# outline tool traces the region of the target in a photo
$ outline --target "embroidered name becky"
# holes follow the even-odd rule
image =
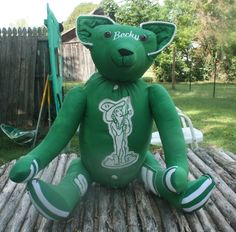
[[[139,35],[133,33],[132,31],[124,33],[124,32],[117,31],[114,33],[114,37],[113,40],[116,40],[120,38],[128,37],[132,38],[136,40],[139,40]]]

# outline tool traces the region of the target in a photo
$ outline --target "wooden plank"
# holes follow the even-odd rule
[[[136,204],[141,225],[144,231],[158,231],[158,225],[154,216],[154,212],[153,211],[149,199],[148,201],[148,196],[146,192],[143,187],[143,184],[137,183],[134,184],[135,194]]]
[[[12,113],[12,104],[14,96],[14,85],[15,77],[14,73],[15,69],[15,54],[12,52],[15,51],[17,45],[16,44],[16,38],[17,37],[9,35],[8,38],[11,48],[10,46],[9,55],[8,53],[9,59],[8,63],[9,67],[7,69],[8,73],[7,77],[8,85],[8,89],[4,90],[7,91],[7,103],[6,101],[7,106],[7,110],[6,115],[7,119],[7,123],[13,125],[13,117],[14,117]],[[11,33],[12,29],[11,31],[8,33]]]
[[[191,162],[203,173],[207,173],[214,177],[217,187],[228,201],[236,208],[236,193],[228,186],[224,180],[213,171],[210,167],[206,166],[204,162],[199,158],[190,150],[188,152],[188,156]]]
[[[27,194],[23,191],[25,184],[12,186],[7,179],[3,192],[0,192],[0,199],[6,199],[6,203],[0,203],[0,222],[2,227],[0,231],[20,231],[24,232],[37,231],[137,231],[158,231],[162,232],[177,231],[236,231],[236,222],[235,207],[229,200],[228,195],[222,192],[222,186],[220,174],[218,174],[210,167],[206,163],[203,167],[204,162],[192,152],[189,156],[190,173],[189,178],[192,180],[200,176],[203,172],[208,171],[216,179],[217,187],[213,192],[211,198],[204,208],[192,214],[185,214],[175,209],[166,202],[152,194],[147,193],[144,188],[142,183],[136,181],[128,186],[127,188],[114,190],[95,184],[91,185],[87,193],[69,219],[58,222],[52,222],[42,217],[30,202]],[[62,155],[55,159],[40,175],[45,181],[57,184],[65,173],[72,159],[76,158],[75,154],[71,155]],[[9,172],[11,166],[9,164],[8,168],[2,168],[2,174],[5,175]],[[159,157],[161,165],[164,165],[163,160]],[[223,188],[228,183],[223,183]],[[0,175],[0,180],[4,178]],[[229,190],[225,188],[226,193]]]
[[[130,232],[139,232],[140,230],[138,216],[136,208],[135,196],[134,195],[133,189],[131,185],[130,185],[126,188],[125,192],[126,206],[127,224],[127,230]]]
[[[25,217],[25,220],[21,228],[21,231],[24,232],[30,232],[35,230],[38,231],[38,228],[42,219],[42,218],[41,214],[40,216],[36,208],[32,205],[31,205]],[[54,174],[56,170],[57,166],[57,158],[53,160],[46,169],[44,169],[41,179],[45,181],[46,182],[51,182]]]
[[[217,156],[214,155],[215,159],[213,157],[211,152],[209,152],[202,150],[195,151],[200,159],[208,166],[220,176],[227,184],[231,188],[236,192],[236,184],[235,182],[236,174],[235,177],[229,174],[229,170],[230,172],[230,173],[234,174],[234,169],[233,171],[231,167],[229,169],[226,164],[226,167],[225,164],[229,162],[224,160],[226,159],[219,158],[219,159],[221,162],[216,163],[215,160]],[[227,171],[228,168],[228,173]],[[215,152],[214,154],[216,154]],[[221,167],[220,165],[221,163]],[[236,162],[235,163],[236,165]]]
[[[227,221],[219,210],[211,200],[210,200],[208,204],[207,210],[211,216],[211,217],[214,221],[217,227],[217,231],[224,231],[231,232],[235,231],[228,223]]]
[[[4,165],[0,166],[0,178],[1,180],[1,176],[5,174],[4,173],[7,169],[9,165],[9,163],[5,163],[7,164],[2,164]],[[1,191],[1,187],[0,189]],[[0,181],[0,183],[1,183],[1,182]]]
[[[196,212],[196,213],[199,219],[199,220],[201,223],[204,231],[207,231],[212,232],[217,230],[216,226],[215,228],[214,225],[214,224],[212,220],[211,219],[211,218],[205,209],[201,209]]]
[[[8,223],[6,228],[4,232],[10,231],[9,232],[13,231],[15,232],[20,231],[25,219],[25,217],[31,206],[32,205],[30,199],[29,195],[25,192],[22,198],[20,198],[20,202],[19,202],[18,206],[14,207],[14,214]],[[43,171],[40,171],[37,176],[37,178],[41,178]]]
[[[229,174],[233,176],[234,180],[236,177],[236,160],[234,159],[222,150],[216,149],[207,149],[206,151],[214,160],[218,165],[222,166],[222,170],[223,169],[229,173]]]
[[[116,232],[123,231],[127,231],[126,224],[127,224],[126,219],[126,212],[125,201],[125,197],[123,189],[114,189],[116,190],[112,190],[112,198],[113,204],[111,218],[112,216],[112,225],[110,225],[113,231],[118,231]]]
[[[1,109],[2,118],[2,122],[7,123],[7,118],[8,100],[8,93],[9,83],[8,79],[10,67],[9,64],[10,56],[9,58],[10,48],[10,41],[8,38],[7,32],[6,28],[3,28],[2,34],[3,32],[2,40],[4,48],[2,54],[4,55],[2,56],[1,56],[3,60],[2,67],[5,67],[3,68],[3,72],[2,79],[3,77],[2,86],[2,104],[0,105]]]
[[[36,61],[37,49],[37,39],[34,37],[30,37],[29,39],[30,43],[28,69],[28,88],[26,88],[27,103],[26,108],[27,113],[26,116],[26,121],[27,125],[32,126],[33,124],[34,102],[34,94],[35,76]]]
[[[236,161],[236,154],[231,153],[233,152],[228,151],[224,151],[226,155],[227,155],[231,158]]]
[[[108,189],[101,186],[100,187],[99,195],[98,210],[98,231],[102,231],[106,232],[108,231],[112,231],[111,224],[110,216],[109,216],[111,209],[111,196]]]
[[[214,223],[213,222],[209,220],[209,216],[205,208],[202,208],[193,214],[195,218],[196,215],[199,220],[197,223],[199,224],[200,223],[203,230],[204,231],[215,231],[216,229],[216,227],[214,227]],[[190,180],[194,180],[199,177],[199,176],[203,174],[199,171],[195,169],[194,165],[191,165],[190,167],[191,173],[189,174],[189,178]],[[201,230],[201,229],[197,227],[199,227],[199,225],[195,226],[196,222],[192,221],[191,220],[191,216],[190,214],[186,214],[187,219],[189,222],[190,228],[195,231]],[[193,225],[193,228],[190,226]]]
[[[67,156],[64,154],[63,154],[59,157],[58,158],[58,162],[57,160],[58,165],[56,169],[55,173],[52,180],[52,184],[56,184],[55,185],[59,183],[63,176],[61,175],[63,175],[67,160]],[[39,227],[39,231],[47,231],[51,229],[52,225],[53,222],[44,218],[43,218],[41,222]]]
[[[1,175],[0,176],[0,192],[1,194],[5,185],[8,180],[10,171],[12,167],[15,163],[16,161],[14,160],[9,163],[5,165],[6,166],[1,169],[3,170]]]
[[[84,47],[81,43],[77,42],[72,42],[70,43],[63,43],[63,55],[64,59],[63,70],[65,80],[70,81],[86,81],[91,75],[91,74],[95,72],[95,66],[92,60],[89,50]]]
[[[24,106],[24,95],[25,87],[26,75],[25,77],[26,71],[26,60],[27,44],[25,41],[26,37],[26,33],[25,30],[23,31],[19,31],[20,35],[21,43],[20,66],[20,70],[19,77],[21,81],[20,81],[18,93],[18,97],[17,112],[17,126],[19,126],[23,125],[24,121],[24,113],[25,115]]]
[[[0,29],[1,30],[0,43],[0,52],[1,50],[0,55],[0,113],[1,111],[0,116],[0,123],[4,122],[3,121],[3,117],[4,119],[3,115],[4,111],[3,113],[3,103],[4,105],[3,97],[4,85],[3,87],[4,79],[4,68],[3,70],[4,64],[4,59],[5,61],[4,52],[5,48],[4,39],[2,36],[2,29]]]
[[[17,112],[19,97],[19,88],[21,80],[20,76],[19,75],[20,71],[21,53],[21,40],[22,40],[19,36],[15,36],[15,39],[16,47],[13,53],[15,57],[14,70],[14,76],[13,91],[13,95],[12,106],[11,110],[12,110],[13,121],[12,125],[17,125],[17,116],[18,118]]]
[[[221,213],[228,219],[227,222],[228,225],[225,225],[226,228],[232,226],[232,228],[236,229],[236,216],[234,212],[235,212],[235,208],[226,200],[221,192],[216,188],[216,189],[212,192],[211,199],[218,208],[219,210],[216,212],[214,213],[218,214]],[[202,175],[202,172],[192,163],[190,163],[190,166],[193,171],[194,175],[198,176]],[[208,210],[210,204],[207,204],[206,210]],[[224,220],[220,223],[226,224]],[[219,222],[218,221],[216,222],[215,220],[216,226]],[[215,179],[215,175],[211,175],[214,177]],[[228,189],[224,190],[227,191],[227,190]],[[218,218],[218,216],[215,217]],[[217,187],[219,186],[218,184]],[[211,213],[212,215],[212,212]]]
[[[95,208],[96,194],[94,186],[91,186],[89,189],[88,193],[87,191],[87,196],[83,199],[81,200],[84,200],[84,205],[86,208],[86,210],[83,215],[83,226],[82,231],[87,232],[94,231],[95,223],[95,219],[94,221],[95,215]],[[77,216],[75,213],[75,217]]]

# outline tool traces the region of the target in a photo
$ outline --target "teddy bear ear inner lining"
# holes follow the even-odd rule
[[[93,45],[93,43],[89,41],[89,39],[91,36],[91,32],[96,26],[103,25],[112,25],[116,23],[111,19],[109,17],[98,15],[81,15],[77,18],[76,25],[76,33],[77,37],[81,43],[87,47],[92,47]]]
[[[176,32],[176,25],[172,23],[161,21],[151,21],[149,22],[145,22],[141,24],[140,23],[140,27],[146,30],[152,31],[157,37],[157,50],[153,52],[148,53],[147,55],[150,56],[156,55],[166,48],[173,40],[175,36]]]

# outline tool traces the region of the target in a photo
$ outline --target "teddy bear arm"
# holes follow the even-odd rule
[[[167,167],[177,166],[183,168],[188,173],[188,166],[187,161],[186,148],[179,118],[174,104],[171,98],[167,92],[162,86],[158,85],[153,85],[149,87],[149,100],[152,113],[154,120],[159,132],[162,141],[164,153],[165,153],[165,158]]]
[[[49,162],[55,158],[68,143],[73,135],[74,135],[78,127],[83,116],[86,104],[86,95],[84,90],[80,88],[75,88],[70,91],[67,95],[60,110],[58,115],[55,120],[47,135],[44,139],[35,149],[31,151],[28,155],[34,157],[38,161],[40,169],[44,168]]]

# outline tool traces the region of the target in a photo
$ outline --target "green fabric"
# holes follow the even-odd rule
[[[165,47],[169,45],[173,38],[174,37],[169,35],[174,35],[176,30],[176,26],[175,25],[171,23],[159,22],[150,22],[141,24],[141,26],[143,29],[151,31],[155,33],[156,37],[156,43],[157,47],[155,52],[155,55],[162,51]]]
[[[84,91],[78,87],[72,90],[66,97],[63,105],[60,111],[49,132],[43,141],[34,149],[24,157],[18,161],[12,169],[10,173],[10,178],[16,182],[20,182],[27,178],[30,172],[30,161],[36,160],[39,166],[39,170],[43,168],[57,156],[68,143],[76,131],[84,113],[86,102],[86,97]]]
[[[33,157],[29,155],[25,156],[22,156],[16,163],[11,170],[9,176],[12,181],[19,183],[25,181],[30,174],[31,172],[31,166],[33,162],[34,158],[34,157]],[[34,174],[36,174],[36,171],[34,171]]]
[[[44,22],[44,23],[47,27],[48,31],[48,43],[49,47],[50,65],[50,80],[52,81],[53,95],[54,100],[56,109],[57,114],[58,113],[62,103],[63,98],[62,87],[63,83],[62,70],[63,70],[62,63],[63,63],[62,59],[62,55],[60,50],[61,48],[61,36],[60,25],[57,20],[53,13],[49,7],[49,4],[47,4],[47,18]]]
[[[84,90],[87,96],[87,103],[86,112],[80,126],[79,137],[81,156],[82,161],[94,180],[100,183],[115,187],[125,186],[137,176],[144,160],[146,152],[148,148],[150,140],[152,125],[151,113],[149,108],[148,93],[149,87],[143,81],[139,80],[128,85],[124,83],[117,84],[107,80],[97,73],[87,84]],[[118,116],[122,113],[122,117]]]
[[[173,26],[174,30],[170,30],[170,24],[166,23],[152,23],[152,28],[156,30],[145,30],[140,27],[133,27],[116,24],[107,18],[94,16],[80,16],[77,20],[77,34],[82,43],[89,47],[90,49],[93,60],[97,68],[102,75],[108,79],[115,81],[124,82],[136,80],[142,76],[152,63],[155,57],[150,57],[146,55],[159,50],[171,41],[175,32],[175,26]],[[133,54],[131,55],[120,56],[119,51],[125,50]],[[145,41],[141,41],[139,37],[145,35],[147,39]],[[149,28],[148,24],[142,26]],[[106,35],[110,32],[110,36]],[[112,75],[110,74],[112,69]]]
[[[154,183],[154,187],[160,195],[162,197],[177,208],[186,212],[185,208],[189,209],[193,208],[189,212],[193,212],[204,206],[209,198],[212,191],[215,185],[214,181],[210,175],[204,175],[200,177],[196,180],[188,182],[186,187],[182,193],[178,194],[172,193],[167,189],[166,185],[163,180],[165,174],[165,170],[163,170],[155,157],[149,152],[147,155],[143,166],[150,170],[154,173],[152,182]],[[182,203],[183,199],[187,198],[192,195],[192,199],[186,204]],[[144,183],[148,181],[144,179]]]
[[[78,164],[72,163],[70,170],[58,186],[49,185],[41,181],[37,182],[32,181],[34,186],[28,188],[33,201],[46,217],[55,218],[48,210],[43,208],[43,201],[39,201],[36,193],[42,191],[46,199],[55,207],[70,212],[79,199],[81,194],[85,193],[88,184],[94,181],[104,185],[116,188],[125,186],[141,174],[145,183],[155,194],[163,196],[176,207],[181,208],[183,199],[185,211],[189,212],[203,205],[214,185],[209,176],[200,178],[195,185],[187,180],[188,168],[185,144],[178,116],[173,102],[164,88],[158,85],[150,85],[139,79],[152,63],[153,59],[173,38],[175,31],[174,24],[155,22],[142,24],[140,28],[116,24],[111,20],[105,17],[91,16],[80,16],[77,21],[77,35],[85,46],[89,48],[98,72],[92,75],[83,88],[75,88],[69,92],[53,125],[43,142],[22,159],[18,161],[11,171],[10,176],[13,181],[19,182],[31,179],[34,173],[34,169],[30,162],[38,163],[39,169],[44,168],[67,144],[79,126],[79,137],[81,160]],[[148,150],[154,120],[160,133],[164,150],[167,169],[163,170]],[[191,193],[205,182],[209,185],[200,196],[196,195],[189,203],[188,199]],[[57,196],[58,200],[53,199],[53,195]],[[61,212],[63,218],[67,214]],[[68,195],[71,199],[67,203]],[[76,173],[71,176],[70,172]]]
[[[34,179],[28,182],[27,186],[27,190],[29,191],[31,199],[35,205],[44,216],[53,220],[59,220],[68,217],[75,207],[84,193],[76,183],[75,180],[79,175],[83,176],[87,183],[86,186],[91,183],[91,179],[88,172],[83,166],[80,159],[74,159],[71,163],[65,176],[62,180],[58,185],[54,185],[46,183],[40,180]],[[83,190],[87,191],[87,188]]]

